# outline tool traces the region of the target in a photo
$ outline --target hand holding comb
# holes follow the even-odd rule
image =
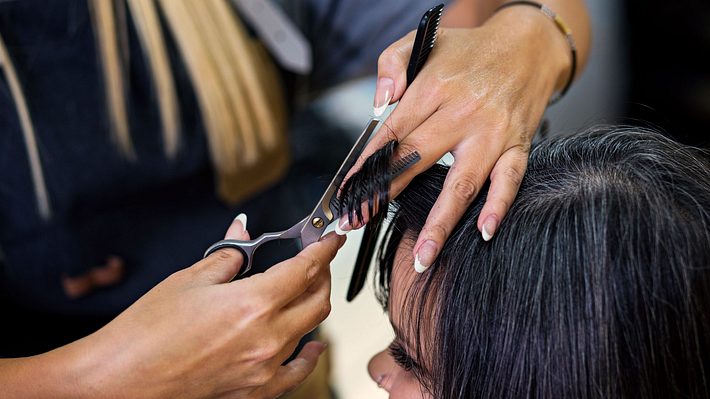
[[[444,6],[441,4],[426,11],[419,23],[407,70],[407,87],[409,87],[425,64],[436,42],[438,30]],[[363,236],[348,290],[346,298],[350,302],[357,296],[364,286],[375,249],[376,244],[382,225],[387,214],[386,209],[379,209],[378,214],[373,217],[365,227]],[[390,181],[420,159],[419,153],[414,152],[406,156],[390,167],[391,172]]]

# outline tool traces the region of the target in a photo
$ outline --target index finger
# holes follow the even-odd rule
[[[426,94],[426,78],[422,76],[412,84],[396,107],[380,127],[362,151],[354,165],[346,174],[345,181],[362,168],[362,166],[366,160],[390,141],[395,140],[401,143],[411,134],[419,128],[435,114],[440,103],[437,96]],[[437,160],[451,148],[447,148],[438,156]]]
[[[330,263],[345,242],[345,237],[330,233],[321,240],[310,245],[301,251],[298,255],[277,264],[263,273],[255,275],[247,279],[234,282],[237,284],[248,281],[257,292],[271,304],[279,308],[286,305],[305,292],[317,279],[324,270],[328,270]]]
[[[379,56],[377,69],[378,77],[378,93],[376,93],[376,101],[385,102],[387,104],[375,104],[375,107],[380,108],[384,111],[384,107],[394,101],[398,101],[406,90],[407,80],[407,69],[408,63],[412,50],[416,33],[415,29],[386,48]],[[382,79],[391,79],[394,86],[392,92],[382,92]],[[375,114],[378,116],[376,109]]]

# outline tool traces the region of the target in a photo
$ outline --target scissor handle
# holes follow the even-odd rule
[[[300,232],[307,219],[303,219],[287,230],[276,232],[265,233],[255,239],[249,240],[239,240],[227,239],[216,242],[207,249],[203,257],[204,258],[221,249],[228,248],[232,248],[240,251],[244,258],[243,268],[236,277],[240,277],[252,269],[253,254],[260,246],[268,242],[276,240],[284,240],[300,238]]]
[[[253,254],[258,247],[266,241],[261,242],[257,242],[258,239],[246,241],[226,239],[216,242],[207,249],[203,257],[204,258],[219,250],[226,248],[230,248],[238,250],[244,258],[243,267],[239,274],[235,277],[239,277],[251,270],[252,264]]]

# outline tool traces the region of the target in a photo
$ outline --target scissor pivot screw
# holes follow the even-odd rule
[[[324,220],[318,217],[312,219],[312,225],[315,227],[320,229],[320,228],[324,227],[325,223]]]

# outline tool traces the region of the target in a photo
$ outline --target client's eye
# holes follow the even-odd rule
[[[403,369],[408,372],[415,368],[417,366],[415,361],[409,355],[399,343],[392,342],[388,349],[390,354],[397,364]]]

